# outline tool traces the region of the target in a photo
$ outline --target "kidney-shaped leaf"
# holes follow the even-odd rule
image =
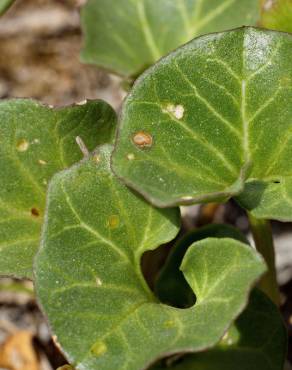
[[[47,183],[54,173],[71,165],[82,158],[82,154],[75,141],[76,136],[80,136],[90,151],[98,145],[112,140],[116,123],[116,117],[114,112],[106,103],[99,101],[93,101],[83,105],[70,107],[54,110],[29,100],[11,100],[0,102],[0,261],[0,275],[14,275],[20,277],[31,277],[33,257],[39,244],[41,224],[43,220]]]
[[[282,318],[278,309],[262,292],[255,290],[252,294],[248,307],[225,335],[221,342],[212,350],[186,357],[170,367],[176,370],[234,370],[235,365],[237,370],[282,370],[287,348],[287,335]],[[193,231],[183,237],[173,248],[157,280],[155,288],[157,295],[163,302],[181,307],[188,307],[195,299],[192,291],[179,268],[184,255],[191,244],[196,241],[210,237],[222,238],[227,237],[248,243],[243,234],[238,230],[228,225],[218,225],[212,224]],[[163,364],[152,368],[156,370],[166,368]],[[174,362],[170,357],[166,362]]]
[[[173,247],[155,283],[155,291],[160,300],[164,303],[177,307],[186,307],[190,306],[194,303],[195,299],[194,293],[188,284],[181,270],[179,269],[185,254],[189,247],[195,242],[209,237],[216,238],[231,238],[242,242],[248,244],[247,240],[243,234],[237,229],[229,225],[219,224],[213,224],[191,231],[179,240]]]
[[[267,0],[263,0],[263,8],[261,16],[261,21],[260,23],[263,27],[275,30],[281,31],[288,32],[292,33],[292,0],[272,0],[274,1]]]
[[[248,307],[240,316],[225,335],[223,339],[214,349],[193,355],[189,355],[173,364],[170,368],[174,370],[275,370],[283,370],[286,353],[287,341],[287,333],[282,318],[278,309],[262,292],[255,290],[252,294]],[[161,364],[150,369],[161,370],[169,368]]]
[[[113,157],[113,170],[128,184],[140,192],[152,202],[162,207],[177,204],[187,204],[213,200],[220,201],[244,192],[240,199],[241,204],[251,210],[260,209],[257,216],[292,220],[292,117],[292,35],[253,28],[242,28],[231,31],[203,36],[182,47],[159,62],[139,79],[124,104],[116,147]],[[275,205],[276,211],[270,212]],[[257,201],[248,202],[252,198]]]
[[[88,0],[82,11],[82,22],[84,31],[85,45],[81,56],[83,61],[101,66],[126,76],[136,75],[155,62],[161,57],[196,36],[210,32],[220,31],[244,25],[255,25],[259,17],[259,1],[255,0],[158,0],[119,0],[118,5],[116,0]]]
[[[144,251],[152,249],[172,239],[177,234],[179,221],[177,208],[163,210],[154,208],[118,181],[109,168],[110,147],[102,147],[91,158],[55,176],[49,187],[46,221],[44,226],[42,245],[36,259],[35,272],[37,295],[62,348],[71,363],[79,369],[86,370],[120,369],[131,370],[143,369],[156,359],[167,354],[182,351],[197,351],[215,344],[233,320],[244,308],[250,288],[265,270],[261,257],[249,247],[232,239],[207,239],[194,244],[189,250],[183,262],[182,269],[189,284],[197,295],[196,306],[183,310],[160,304],[147,286],[141,272],[140,261]]]

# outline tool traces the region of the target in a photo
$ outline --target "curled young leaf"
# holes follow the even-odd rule
[[[160,300],[164,303],[177,307],[188,307],[195,303],[195,297],[194,293],[188,284],[182,272],[179,268],[186,252],[193,243],[206,238],[231,238],[242,242],[248,244],[248,242],[244,235],[238,230],[230,225],[218,224],[212,224],[201,228],[197,229],[191,231],[180,239],[178,241],[173,247],[155,283],[155,291]]]
[[[82,11],[82,22],[84,31],[85,43],[81,56],[83,61],[104,67],[124,76],[134,76],[140,73],[170,51],[187,42],[196,36],[211,32],[221,31],[244,25],[255,25],[259,17],[259,2],[255,0],[226,0],[222,1],[214,0],[120,0],[117,5],[116,0],[88,0]]]
[[[182,270],[197,299],[196,304],[188,309],[182,310],[159,303],[148,287],[141,272],[141,257],[143,253],[173,239],[179,230],[179,213],[177,209],[156,209],[117,180],[111,171],[109,164],[112,148],[106,146],[99,149],[92,157],[53,177],[49,189],[46,216],[43,232],[42,245],[36,257],[35,270],[35,282],[38,299],[67,358],[77,369],[88,370],[124,369],[129,370],[144,369],[158,358],[181,351],[196,352],[216,344],[231,323],[245,307],[250,288],[266,269],[260,256],[248,246],[236,240],[210,238],[197,242],[190,247],[182,263]]]
[[[222,340],[214,349],[199,354],[176,358],[170,358],[166,360],[167,364],[171,363],[170,368],[176,370],[234,370],[235,364],[237,370],[282,370],[287,348],[287,333],[279,309],[261,292],[254,289],[247,308],[227,332]],[[192,291],[179,268],[184,255],[191,244],[196,241],[209,237],[224,238],[228,237],[248,244],[247,240],[240,231],[228,225],[218,225],[212,224],[190,232],[175,244],[157,280],[155,288],[156,293],[163,302],[180,307],[188,307],[193,302],[194,298]],[[161,370],[169,367],[161,365],[153,366],[153,370]]]
[[[287,339],[287,333],[280,313],[276,306],[260,291],[255,290],[252,294],[247,309],[240,316],[225,335],[220,343],[211,350],[193,355],[189,355],[172,362],[171,367],[160,365],[154,366],[151,370],[165,370],[169,368],[175,370],[261,370],[283,370],[284,363],[286,355]]]
[[[32,278],[32,261],[40,241],[40,232],[43,219],[47,185],[52,175],[80,160],[82,154],[75,141],[77,136],[81,137],[89,150],[93,150],[97,145],[112,141],[116,124],[116,115],[110,106],[101,101],[92,101],[85,104],[55,110],[30,100],[23,100],[19,99],[0,102],[0,255],[0,274]]]
[[[173,52],[147,71],[137,82],[124,104],[115,151],[113,157],[113,169],[118,176],[153,203],[161,207],[180,204],[188,204],[212,201],[223,201],[233,196],[240,195],[239,202],[257,217],[292,220],[292,122],[292,35],[273,31],[245,27],[235,30],[202,36]],[[140,137],[146,138],[151,145],[144,145]]]

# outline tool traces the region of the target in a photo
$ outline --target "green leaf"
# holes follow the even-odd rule
[[[142,254],[174,238],[179,228],[178,209],[155,209],[117,180],[110,170],[109,162],[112,148],[107,146],[99,149],[90,160],[84,161],[68,170],[56,175],[50,183],[46,217],[43,231],[42,246],[36,258],[35,271],[37,295],[62,348],[72,365],[83,370],[123,369],[128,370],[143,369],[156,359],[167,354],[183,351],[195,352],[214,345],[220,338],[226,329],[244,308],[250,288],[266,269],[260,256],[248,246],[232,239],[207,239],[196,243],[188,250],[182,265],[182,270],[189,284],[196,293],[198,302],[193,308],[183,310],[160,304],[145,283],[140,266]]]
[[[292,32],[292,0],[263,0],[263,4],[262,8],[263,8],[261,16],[261,26],[271,29],[281,31],[288,32]]]
[[[252,212],[256,208],[256,216],[292,220],[292,120],[292,35],[247,27],[231,31],[203,36],[182,47],[160,61],[139,79],[124,104],[116,147],[113,157],[113,169],[126,183],[141,193],[151,202],[162,207],[173,205],[205,202],[213,200],[222,201],[240,194],[240,203]],[[276,210],[271,211],[270,196],[271,190],[280,206],[275,203]],[[250,184],[257,182],[257,188],[250,188]],[[246,204],[250,198],[252,204]]]
[[[116,123],[116,116],[114,112],[106,103],[99,101],[89,102],[83,105],[63,108],[54,110],[29,100],[11,100],[0,102],[0,171],[1,175],[0,198],[0,275],[14,275],[18,277],[32,277],[32,261],[39,244],[41,226],[43,221],[47,184],[53,174],[69,166],[81,159],[82,154],[75,141],[76,136],[80,136],[84,141],[88,149],[92,150],[98,145],[112,140]]]
[[[278,175],[279,180],[272,181],[268,182],[268,181],[253,180],[247,181],[243,192],[236,199],[239,204],[250,212],[255,217],[259,219],[263,218],[266,219],[276,219],[283,222],[292,220],[292,177],[289,173],[288,177]],[[286,147],[285,139],[282,138],[283,146],[281,151],[286,153],[281,154],[286,158],[282,158],[289,167],[290,161],[288,155],[291,150],[291,146],[290,142]],[[287,135],[287,142],[292,141],[292,136],[290,133],[291,141]],[[275,156],[279,155],[279,151],[277,146],[277,152],[275,152]],[[275,163],[275,167],[280,165],[279,161],[278,163]],[[281,144],[281,139],[279,138],[279,145]]]
[[[238,230],[232,226],[221,224],[212,224],[190,232],[180,239],[172,249],[166,261],[164,266],[159,275],[155,284],[155,291],[160,300],[164,303],[177,307],[189,307],[195,303],[195,297],[194,293],[188,284],[182,272],[179,268],[187,249],[195,242],[209,237],[218,238],[231,238],[242,242],[248,244],[248,242],[243,234]]]
[[[231,328],[220,343],[212,350],[180,359],[175,364],[175,358],[166,361],[172,363],[171,367],[175,370],[234,370],[236,365],[236,370],[282,370],[287,348],[287,335],[282,318],[278,309],[261,291],[255,290],[252,295],[248,307]],[[229,237],[247,244],[249,243],[240,231],[228,225],[209,225],[200,229],[191,232],[180,240],[173,248],[158,278],[155,289],[158,296],[163,302],[182,307],[192,305],[194,298],[191,290],[179,268],[184,255],[189,246],[195,241],[210,237],[224,238]],[[152,368],[156,370],[168,368],[162,364]]]
[[[7,9],[13,4],[15,0],[0,0],[0,15],[4,14]]]
[[[225,336],[223,340],[213,349],[202,353],[187,356],[168,368],[175,370],[276,370],[282,370],[284,365],[287,345],[287,333],[281,315],[277,308],[264,294],[259,291],[255,290],[251,296],[250,302],[247,308],[241,315]],[[167,369],[167,366],[156,366],[151,369],[160,370]]]
[[[125,76],[135,76],[167,53],[195,37],[206,33],[220,31],[244,25],[255,25],[259,17],[259,2],[255,0],[176,0],[119,0],[118,6],[115,0],[89,0],[83,8],[81,16],[85,40],[85,44],[81,56],[83,61],[103,67]]]

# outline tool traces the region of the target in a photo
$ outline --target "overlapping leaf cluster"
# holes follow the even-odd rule
[[[180,230],[179,205],[211,201],[225,201],[232,197],[256,217],[292,221],[291,119],[292,115],[292,35],[245,27],[234,30],[200,37],[173,52],[144,73],[138,80],[124,103],[115,144],[116,114],[105,102],[97,101],[57,110],[26,100],[3,101],[0,105],[0,274],[34,278],[37,297],[68,360],[78,369],[174,369],[195,370],[234,369],[234,363],[238,370],[282,370],[285,356],[286,340],[285,330],[278,310],[260,291],[252,290],[266,269],[263,259],[248,244],[244,236],[231,227],[214,225],[191,233],[175,244],[157,280],[154,294],[147,285],[141,269],[142,254],[173,240]],[[204,1],[161,1],[143,0],[124,0],[118,8],[112,1],[90,0],[82,13],[86,38],[83,59],[111,69],[130,78],[174,48],[200,34],[239,26],[243,23],[255,24],[259,16],[259,3],[250,0]],[[85,159],[75,143],[84,141]]]

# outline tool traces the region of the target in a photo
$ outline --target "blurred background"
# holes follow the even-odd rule
[[[0,20],[0,98],[15,97],[32,97],[53,105],[67,105],[87,98],[94,99],[98,98],[106,100],[116,108],[120,105],[122,97],[118,79],[108,75],[94,67],[82,65],[79,61],[79,53],[81,45],[81,34],[78,10],[83,1],[78,0],[23,0],[16,2]]]
[[[79,54],[81,46],[81,32],[79,20],[79,8],[84,1],[80,0],[18,0],[0,20],[0,98],[21,97],[33,97],[49,105],[62,106],[88,99],[104,99],[118,111],[125,94],[121,87],[120,79],[94,67],[83,65],[79,62]],[[34,299],[33,286],[30,281],[19,281],[2,277],[0,281],[0,370],[53,370],[67,363],[50,334],[47,324]],[[292,225],[274,222],[273,225],[277,255],[278,280],[281,286],[282,298],[281,308],[290,336],[289,358],[292,363]],[[246,216],[233,201],[223,205],[210,204],[202,207],[196,206],[182,209],[184,227],[186,230],[212,222],[233,224],[249,236],[248,222]],[[144,256],[145,274],[151,286],[159,269],[166,258],[166,253],[159,250]],[[153,264],[154,260],[159,262]]]

